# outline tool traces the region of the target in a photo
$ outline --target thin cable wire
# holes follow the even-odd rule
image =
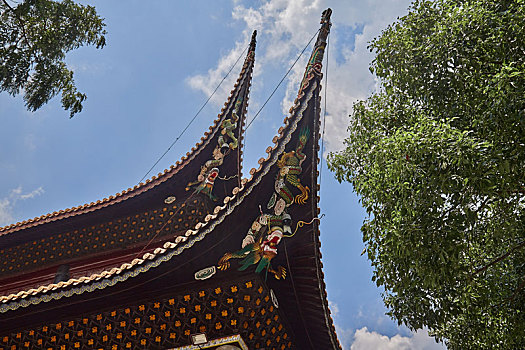
[[[135,258],[139,258],[144,251],[146,251],[149,246],[156,238],[159,234],[168,224],[171,220],[177,213],[178,211],[178,207],[176,211],[175,209],[173,212],[167,219],[161,227],[156,232],[146,245],[142,247],[142,249],[136,254]],[[195,193],[194,191],[179,207],[179,208],[183,208],[187,203],[193,196]]]
[[[326,120],[327,108],[327,94],[328,74],[329,52],[329,37],[328,35],[327,41],[326,60],[325,75],[325,79],[324,104],[323,127],[322,131],[321,144],[321,160],[320,165],[319,184],[321,190],[322,180],[323,163],[324,155],[324,145]]]
[[[175,139],[165,152],[161,155],[153,165],[147,172],[140,180],[139,183],[141,183],[155,167],[164,157],[179,140],[194,121],[207,104],[217,91],[221,85],[228,76],[233,69],[237,64],[248,48],[249,44],[243,51],[233,65],[222,79],[210,96],[207,99],[194,116],[182,131],[179,136]]]
[[[315,221],[317,220],[319,222],[325,216],[324,212],[320,217],[316,217],[311,220],[312,221],[306,222],[302,220],[301,220],[297,222],[296,227],[293,233],[289,235],[284,235],[283,233],[283,237],[290,238],[288,237],[292,237],[295,235],[299,228],[301,228],[305,225],[310,225]]]
[[[259,110],[254,117],[250,122],[244,131],[248,131],[247,130],[258,116],[262,110],[272,97],[277,90],[288,75],[300,58],[304,52],[309,46],[314,38],[316,37],[319,30],[312,36],[312,37],[308,43],[303,49],[295,61],[292,65],[288,70],[281,80],[267,99]]]
[[[297,304],[300,305],[299,299],[296,288],[289,260],[287,249],[286,240],[282,243],[284,244],[284,248],[287,266],[288,268],[288,274],[289,274],[293,292]],[[302,311],[301,307],[298,307],[298,311],[304,328],[307,336],[308,342],[310,343],[311,349],[315,348],[311,339]]]
[[[247,131],[248,129],[252,124],[272,97],[289,73],[293,68],[300,58],[304,52],[309,46],[320,30],[320,29],[316,31],[316,32],[312,37],[308,43],[303,49],[295,61],[272,92],[258,111],[254,117],[248,124],[246,128],[244,130],[244,140],[242,148],[242,154],[245,155],[245,151],[247,142]]]

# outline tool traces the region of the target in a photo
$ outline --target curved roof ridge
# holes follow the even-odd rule
[[[197,143],[193,146],[189,152],[169,168],[134,186],[115,194],[93,202],[56,211],[1,227],[0,228],[0,237],[24,229],[50,222],[90,212],[119,203],[123,201],[136,196],[164,182],[177,173],[207,145],[210,139],[209,135],[214,135],[217,130],[221,125],[220,121],[228,114],[229,109],[233,107],[234,96],[238,92],[238,88],[246,79],[250,80],[254,61],[257,31],[254,30],[249,46],[248,52],[238,78],[225,103],[217,117],[209,128]],[[239,143],[245,138],[242,135],[246,117],[247,102],[242,112]],[[240,155],[242,162],[242,148],[241,146]],[[241,162],[238,169],[242,169]],[[248,80],[248,89],[251,84]]]

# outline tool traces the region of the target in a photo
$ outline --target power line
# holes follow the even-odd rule
[[[308,47],[311,43],[313,39],[317,36],[318,30],[312,37],[308,43],[303,49],[297,58],[280,81],[267,99],[251,121],[248,125],[245,130],[247,130],[258,116],[262,110],[268,102],[272,97],[276,91],[280,86],[284,80],[288,75],[300,58],[304,52]]]
[[[197,117],[207,104],[217,91],[221,85],[228,76],[233,69],[237,64],[248,48],[250,46],[248,45],[239,56],[233,65],[219,83],[215,89],[200,108],[194,116],[182,131],[178,137],[176,138],[168,148],[157,160],[140,180],[139,183],[141,183],[155,167],[164,157],[179,140],[191,125]]]
[[[272,97],[293,68],[307,48],[309,47],[312,41],[317,35],[320,30],[320,29],[316,31],[316,32],[312,37],[307,44],[302,50],[294,62],[269,96],[253,118],[251,120],[245,129],[244,139],[243,146],[242,145],[243,152],[241,153],[245,154],[245,150],[247,142],[247,131],[248,129],[259,115],[263,109]]]

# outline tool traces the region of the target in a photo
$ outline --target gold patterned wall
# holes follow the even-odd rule
[[[272,302],[268,289],[257,278],[240,282],[224,284],[205,289],[197,289],[189,292],[160,299],[76,318],[52,322],[13,333],[0,336],[0,350],[33,349],[159,349],[172,348],[191,344],[190,335],[197,333],[206,333],[209,339],[218,338],[235,334],[240,334],[250,349],[286,349],[292,347],[292,340],[279,314],[278,309]]]

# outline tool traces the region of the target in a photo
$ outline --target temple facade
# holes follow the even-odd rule
[[[321,28],[293,106],[256,169],[250,170],[248,179],[242,176],[242,145],[252,73],[255,61],[256,33],[254,32],[241,72],[221,112],[202,138],[182,159],[165,171],[136,186],[101,200],[0,228],[0,350],[17,349],[340,349],[327,301],[321,261],[319,234],[318,181],[321,71],[331,12],[329,8],[322,13]]]

